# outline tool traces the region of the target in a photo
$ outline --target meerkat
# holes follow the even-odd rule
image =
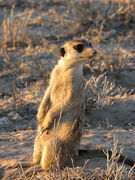
[[[83,39],[78,40],[71,40],[65,43],[60,49],[60,59],[57,64],[52,71],[50,79],[49,85],[45,93],[42,101],[39,107],[37,115],[37,120],[38,126],[37,135],[35,139],[33,156],[33,160],[36,164],[40,163],[42,168],[46,169],[50,167],[57,162],[60,168],[64,167],[70,163],[71,159],[73,159],[77,156],[79,147],[83,121],[85,106],[84,82],[83,73],[83,66],[87,61],[92,61],[94,56],[96,55],[96,51],[92,48],[91,43]]]

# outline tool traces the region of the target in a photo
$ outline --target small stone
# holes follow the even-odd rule
[[[113,30],[108,31],[105,36],[106,36],[106,39],[114,38],[116,36],[117,32],[115,29],[111,29]]]
[[[10,127],[12,124],[8,118],[7,117],[3,117],[1,118],[0,119],[0,128]]]
[[[29,130],[34,130],[34,127],[30,126],[26,129]]]
[[[12,121],[21,121],[23,119],[17,112],[13,111],[14,112],[10,112],[8,115],[9,119]]]

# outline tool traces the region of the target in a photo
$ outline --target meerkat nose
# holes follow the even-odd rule
[[[96,55],[97,53],[97,51],[93,50],[93,54]]]

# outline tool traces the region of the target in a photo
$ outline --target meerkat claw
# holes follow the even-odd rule
[[[48,128],[46,128],[42,127],[40,133],[41,136],[46,130],[46,134],[48,134]]]

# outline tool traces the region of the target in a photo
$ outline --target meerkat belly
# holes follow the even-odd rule
[[[69,98],[70,99],[71,94],[72,90],[72,88],[70,84],[71,83],[66,82],[62,82],[62,80],[60,83],[56,84],[53,87],[50,98],[51,98],[52,106],[54,105],[52,104],[56,105],[60,103],[64,103],[65,99],[67,102]]]

